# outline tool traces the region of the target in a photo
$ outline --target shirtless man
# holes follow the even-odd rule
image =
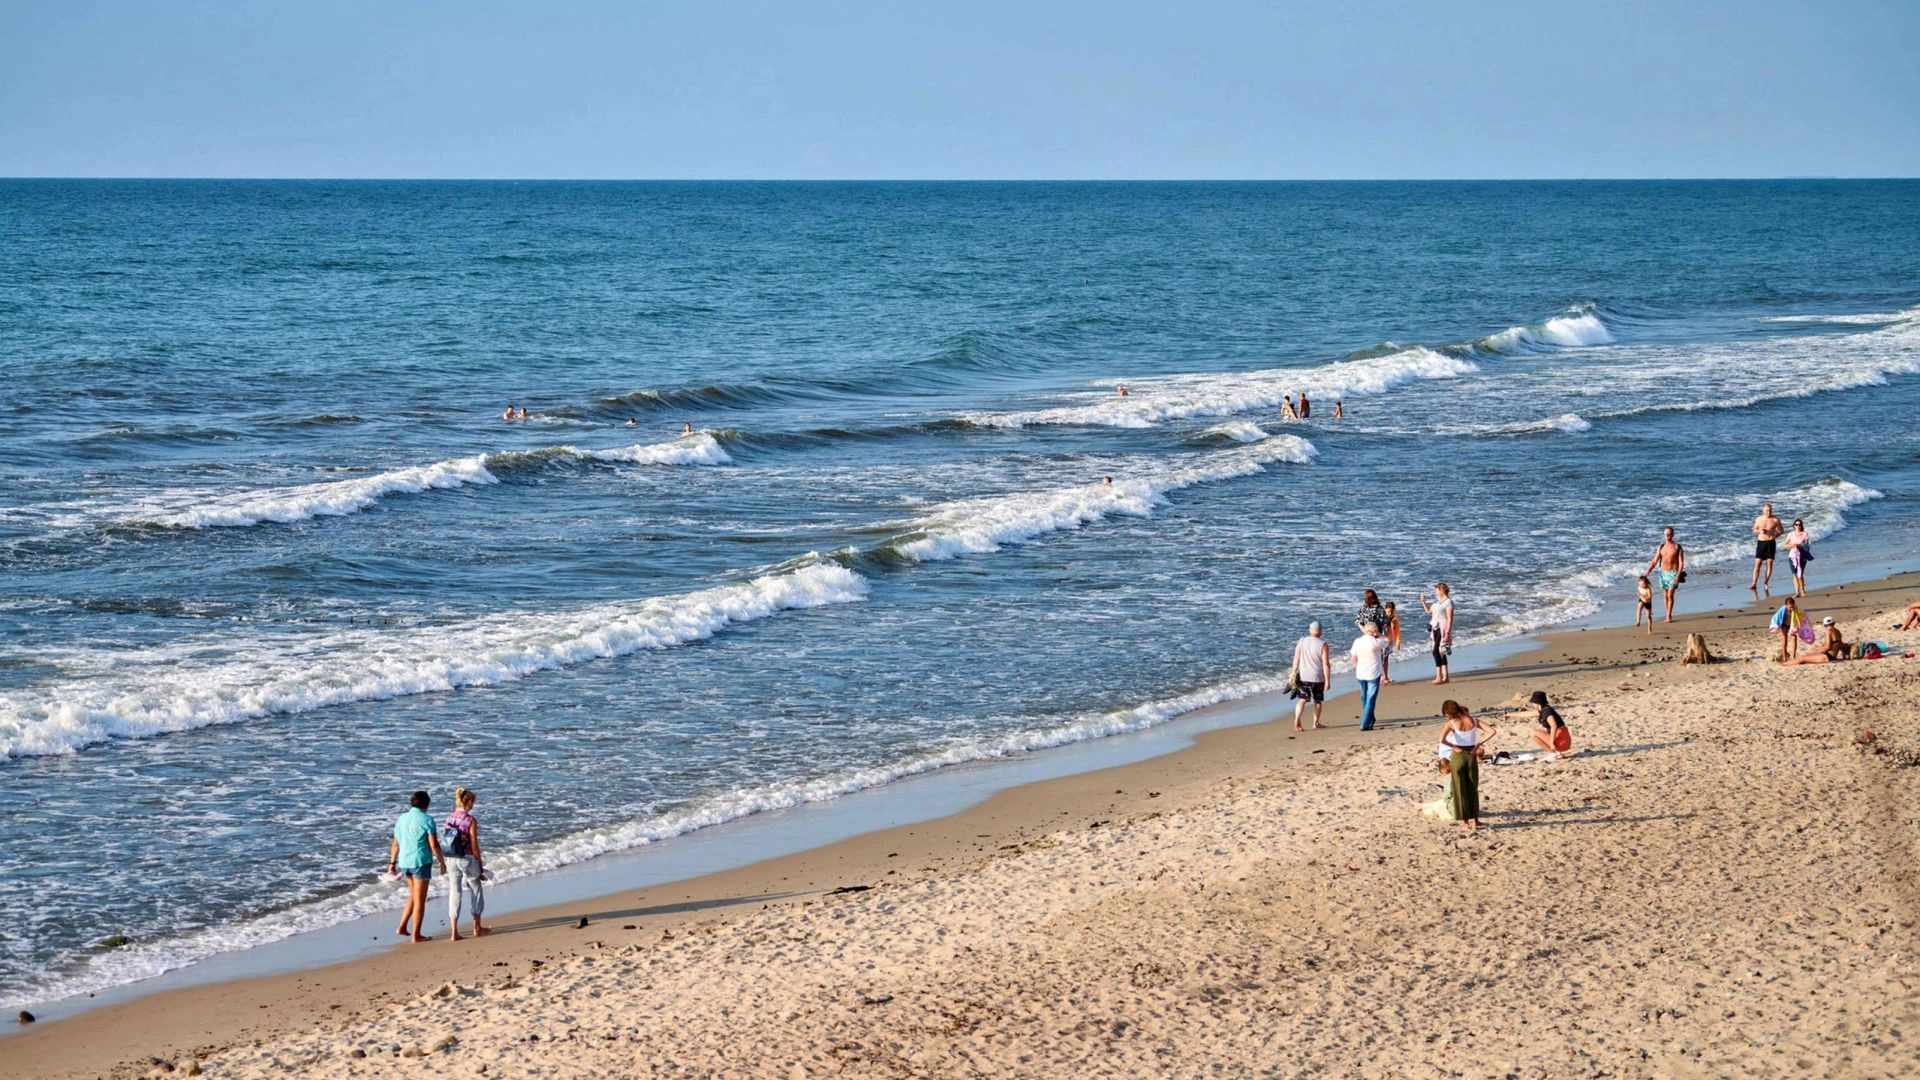
[[[1648,572],[1654,574],[1659,588],[1663,591],[1665,603],[1665,622],[1673,622],[1673,605],[1679,581],[1685,570],[1685,549],[1676,541],[1674,527],[1665,527],[1663,540],[1647,568]]]
[[[1129,390],[1124,384],[1116,385],[1116,392],[1117,396],[1129,396]]]
[[[1770,596],[1770,582],[1776,554],[1777,540],[1785,531],[1784,522],[1775,514],[1772,503],[1766,503],[1752,525],[1752,531],[1756,539],[1756,546],[1752,578],[1750,582],[1750,591],[1757,596],[1763,587]],[[1763,581],[1762,568],[1763,562],[1765,566],[1765,576]]]
[[[502,416],[502,420],[510,422],[516,419],[516,411],[514,403],[509,403],[506,408]]]

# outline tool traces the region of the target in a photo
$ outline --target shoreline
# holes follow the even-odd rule
[[[486,940],[384,948],[370,956],[273,975],[150,992],[0,1037],[0,1062],[25,1075],[102,1075],[128,1063],[350,1023],[446,982],[476,984],[603,947],[654,944],[691,923],[724,924],[776,905],[813,905],[837,889],[891,885],[887,879],[944,874],[1024,848],[1052,831],[1140,814],[1169,814],[1191,806],[1220,784],[1262,769],[1326,773],[1367,748],[1428,738],[1442,697],[1457,696],[1478,712],[1495,710],[1523,690],[1543,685],[1569,700],[1648,677],[1656,664],[1663,682],[1693,682],[1716,672],[1665,663],[1687,632],[1702,632],[1712,641],[1761,627],[1773,601],[1685,612],[1653,635],[1625,627],[1570,627],[1530,636],[1499,664],[1456,675],[1447,688],[1423,682],[1397,682],[1381,696],[1383,731],[1363,736],[1357,730],[1357,696],[1349,688],[1328,700],[1328,729],[1295,736],[1277,715],[1286,699],[1269,693],[1214,705],[1142,734],[1168,736],[1168,728],[1194,719],[1223,718],[1229,725],[1175,737],[1189,743],[1140,760],[1005,787],[954,813],[868,832],[708,874],[518,911]],[[1910,572],[1816,589],[1808,607],[1852,619],[1920,591],[1920,575]]]

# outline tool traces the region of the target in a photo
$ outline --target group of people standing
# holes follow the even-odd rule
[[[1305,391],[1299,393],[1297,405],[1292,395],[1286,395],[1281,408],[1280,418],[1284,421],[1311,420],[1312,405]],[[1333,420],[1340,420],[1344,418],[1344,404],[1337,398],[1332,415]]]
[[[1802,519],[1794,519],[1790,527],[1775,513],[1773,503],[1764,503],[1751,528],[1755,541],[1755,552],[1749,590],[1756,596],[1771,595],[1771,579],[1780,545],[1784,542],[1794,583],[1794,597],[1804,597],[1806,569],[1813,560],[1812,539]],[[1656,585],[1664,600],[1665,622],[1672,623],[1675,597],[1678,587],[1686,581],[1687,559],[1684,547],[1677,541],[1675,528],[1665,527],[1662,540],[1639,580],[1639,597],[1635,625],[1639,625],[1643,617],[1651,634],[1653,621],[1653,596]]]
[[[484,865],[477,820],[471,813],[478,799],[474,792],[461,786],[454,791],[455,810],[438,828],[428,812],[431,797],[427,791],[415,791],[393,828],[387,875],[406,883],[409,893],[396,934],[417,943],[428,939],[422,934],[431,877],[436,864],[446,883],[451,940],[459,940],[462,911],[470,912],[472,934],[477,937],[492,932],[482,922],[484,883],[492,877]]]
[[[1391,655],[1401,647],[1401,620],[1393,602],[1382,603],[1374,589],[1365,589],[1356,624],[1361,634],[1352,642],[1348,654],[1361,695],[1361,731],[1373,730],[1376,721],[1375,708],[1382,685],[1390,682]],[[1322,624],[1316,620],[1310,623],[1307,634],[1296,642],[1289,680],[1289,692],[1296,700],[1293,722],[1294,730],[1305,731],[1302,722],[1309,704],[1313,708],[1313,728],[1321,728],[1325,695],[1331,676],[1330,646],[1324,637]],[[1429,618],[1429,636],[1436,673],[1433,681],[1436,686],[1450,682],[1448,663],[1453,644],[1454,606],[1447,583],[1435,585],[1435,597],[1430,603],[1423,590],[1418,597]]]

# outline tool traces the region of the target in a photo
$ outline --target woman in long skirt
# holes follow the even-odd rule
[[[1448,765],[1448,807],[1463,830],[1477,828],[1479,813],[1478,768],[1482,746],[1496,734],[1494,727],[1478,722],[1458,701],[1448,700],[1441,705],[1444,719],[1440,751]]]

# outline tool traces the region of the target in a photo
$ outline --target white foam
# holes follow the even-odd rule
[[[1913,317],[1914,311],[1910,310],[1905,312],[1878,313],[1776,316],[1763,318],[1762,322],[1779,323],[1854,325],[1878,325],[1894,322]]]
[[[1546,419],[1472,429],[1473,434],[1516,435],[1552,432],[1575,434],[1589,431],[1592,426],[1590,422],[1575,413],[1563,413]]]
[[[1252,443],[1262,441],[1270,437],[1269,433],[1253,422],[1236,420],[1209,427],[1198,434],[1202,437],[1210,437],[1242,443]]]
[[[251,526],[266,523],[286,523],[326,516],[344,516],[364,511],[386,496],[500,483],[500,474],[521,462],[570,457],[609,463],[663,465],[721,465],[732,461],[713,434],[703,431],[666,442],[607,449],[560,446],[466,457],[378,473],[367,477],[242,493],[172,493],[147,499],[135,512],[111,514],[114,519],[190,529]]]
[[[1080,404],[1025,411],[981,411],[956,414],[957,418],[985,427],[1018,428],[1035,425],[1073,425],[1146,428],[1171,419],[1232,415],[1250,411],[1277,410],[1286,396],[1305,392],[1329,410],[1336,399],[1380,394],[1412,381],[1455,378],[1479,370],[1471,361],[1416,347],[1377,357],[1344,361],[1313,368],[1283,368],[1241,373],[1180,375],[1128,381],[1131,393],[1125,397],[1108,393]]]
[[[1584,308],[1548,319],[1539,324],[1512,327],[1482,339],[1476,343],[1480,348],[1496,353],[1515,353],[1543,347],[1578,348],[1611,343],[1616,339],[1593,310]]]
[[[155,514],[149,508],[137,518],[177,528],[242,527],[268,522],[286,523],[323,516],[343,516],[363,511],[385,496],[499,483],[498,479],[488,468],[485,454],[379,473],[366,477],[234,495],[200,495],[184,497],[193,501],[190,507]],[[183,500],[176,495],[169,500],[176,504]]]
[[[1110,487],[1097,480],[1075,486],[970,499],[940,505],[926,515],[898,525],[909,530],[885,545],[903,557],[923,562],[996,551],[1006,544],[1021,542],[1046,533],[1078,528],[1113,515],[1144,517],[1165,501],[1164,494],[1196,485],[1255,474],[1275,463],[1307,464],[1317,454],[1311,443],[1293,436],[1279,436],[1245,447],[1200,455],[1198,464],[1182,464],[1131,477],[1116,477]]]
[[[665,443],[644,444],[609,450],[577,450],[580,456],[593,460],[618,463],[668,465],[718,465],[731,463],[731,459],[714,435],[707,431],[699,431]]]
[[[726,627],[786,611],[857,601],[866,597],[866,581],[838,564],[820,563],[699,591],[553,613],[505,613],[451,626],[398,632],[346,631],[271,649],[244,642],[222,647],[231,660],[182,659],[179,649],[104,653],[74,665],[100,674],[51,689],[0,693],[0,758],[64,754],[108,739],[145,737],[339,705],[508,682],[537,672],[710,638]],[[201,642],[188,655],[205,655],[211,647]]]

